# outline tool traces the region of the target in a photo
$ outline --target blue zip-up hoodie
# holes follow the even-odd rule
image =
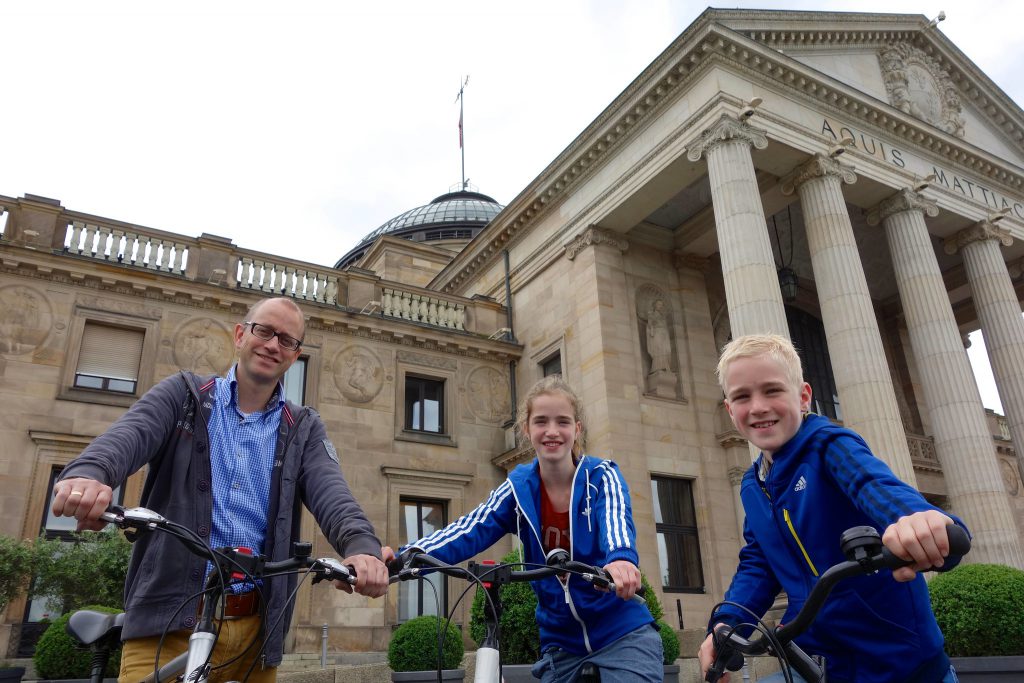
[[[524,562],[543,566],[545,557],[540,536],[540,474],[538,460],[517,466],[500,486],[493,490],[485,501],[472,511],[446,527],[401,549],[413,547],[450,564],[460,563],[493,545],[507,533],[516,533],[522,543]],[[552,647],[558,647],[579,656],[595,651],[646,624],[654,623],[649,611],[644,605],[621,600],[613,593],[599,591],[578,576],[571,576],[565,588],[556,577],[531,582],[538,599],[536,614],[542,652]],[[570,519],[571,559],[600,567],[619,559],[638,565],[635,533],[627,485],[614,462],[583,455],[577,464],[569,507]]]
[[[839,542],[842,532],[853,526],[873,526],[881,533],[901,516],[936,508],[925,501],[919,492],[898,479],[884,462],[873,456],[863,438],[851,431],[834,425],[825,417],[809,414],[794,437],[775,454],[765,481],[760,478],[763,454],[745,474],[740,489],[746,517],[744,528],[745,547],[740,551],[740,562],[725,599],[743,605],[759,615],[766,613],[781,588],[788,594],[788,608],[781,623],[792,621],[820,574],[844,559]],[[934,617],[923,576],[902,584],[893,580],[889,569],[874,575],[847,579],[836,586],[812,626],[795,641],[807,652],[825,656],[830,680],[863,683],[936,683],[950,667],[943,649],[944,640]],[[751,623],[751,616],[727,604],[712,615],[708,628],[717,623]]]

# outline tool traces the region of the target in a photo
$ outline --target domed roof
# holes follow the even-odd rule
[[[358,260],[380,236],[389,235],[419,242],[462,239],[468,241],[477,235],[504,207],[488,196],[474,191],[460,190],[439,196],[426,205],[411,209],[391,219],[367,235],[335,264],[335,268],[343,268]]]

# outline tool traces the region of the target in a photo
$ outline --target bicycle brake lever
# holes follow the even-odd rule
[[[356,582],[355,568],[350,565],[342,565],[337,559],[329,558],[320,558],[315,562],[325,571],[315,575],[311,583],[315,584],[325,580],[339,580],[344,581],[353,586]]]

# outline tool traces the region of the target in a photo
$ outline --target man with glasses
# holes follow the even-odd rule
[[[65,468],[54,488],[53,514],[76,517],[79,529],[99,530],[105,524],[98,518],[111,502],[112,490],[144,465],[149,468],[140,504],[190,528],[214,546],[248,547],[274,561],[290,557],[292,540],[299,540],[299,500],[310,510],[331,545],[357,572],[356,592],[373,598],[385,594],[388,583],[380,542],[342,475],[336,452],[317,413],[285,400],[282,378],[298,357],[305,329],[302,311],[290,298],[274,298],[257,302],[233,331],[238,360],[225,377],[200,377],[184,371],[157,384]],[[134,683],[151,673],[159,646],[162,664],[184,650],[198,610],[198,599],[208,568],[166,533],[143,535],[134,549],[126,581],[121,683]],[[272,683],[282,656],[284,631],[291,618],[290,596],[296,577],[272,580],[255,591],[252,585],[226,598],[220,637],[211,662],[214,668],[242,654],[233,664],[214,670],[212,680],[242,680],[252,664],[251,682]],[[171,633],[158,645],[169,622]],[[261,640],[267,639],[266,648],[258,655]]]

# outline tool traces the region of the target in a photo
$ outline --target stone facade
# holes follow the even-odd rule
[[[153,383],[183,367],[222,373],[232,362],[229,332],[251,303],[272,293],[294,296],[307,315],[305,400],[322,414],[347,476],[383,539],[400,545],[401,500],[444,503],[449,521],[472,508],[526,452],[508,430],[515,402],[554,358],[585,401],[587,451],[616,460],[630,485],[642,564],[656,587],[666,566],[657,544],[663,511],[656,509],[652,478],[690,485],[701,587],[661,592],[667,620],[682,629],[700,629],[730,581],[740,543],[739,477],[752,455],[725,418],[714,370],[719,346],[732,334],[773,330],[799,337],[823,412],[860,428],[877,453],[930,498],[962,514],[979,533],[971,559],[1023,565],[1024,487],[1015,442],[1024,414],[1019,362],[1024,218],[1024,114],[920,16],[708,10],[649,66],[537,179],[461,251],[383,237],[354,265],[342,271],[249,251],[213,234],[193,238],[78,213],[44,197],[0,198],[6,217],[0,248],[0,384],[8,406],[0,425],[1,532],[34,537],[44,517],[49,477]],[[303,588],[290,647],[299,653],[319,649],[320,624],[329,624],[332,648],[379,651],[397,620],[396,590],[380,601]],[[75,386],[86,322],[137,331],[143,336],[135,389],[120,393]],[[958,340],[978,328],[997,341],[994,369],[1009,420],[985,414]],[[409,376],[443,383],[444,424],[438,434],[409,429],[404,411]],[[776,273],[784,266],[796,272],[797,292],[785,299]],[[7,624],[22,621],[24,601],[7,609]],[[124,489],[129,502],[140,493],[135,480]]]

